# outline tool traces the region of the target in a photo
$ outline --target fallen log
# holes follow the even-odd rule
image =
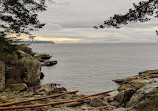
[[[29,102],[34,101],[36,101],[49,98],[56,97],[68,94],[70,94],[78,92],[79,91],[70,91],[72,92],[61,93],[53,95],[43,97],[34,99],[25,100],[21,101],[13,102],[2,104],[0,104],[0,107],[4,106],[8,106],[17,104]]]
[[[10,101],[6,100],[0,98],[0,101],[4,103],[8,103]]]
[[[37,107],[48,106],[49,105],[54,106],[63,104],[67,103],[76,102],[87,100],[95,97],[96,96],[108,93],[113,91],[115,90],[110,90],[112,91],[107,91],[105,92],[92,95],[81,98],[76,99],[67,101],[60,102],[56,102],[44,104],[31,105],[21,106],[7,107],[0,107],[0,110],[6,110],[19,109],[33,108]]]

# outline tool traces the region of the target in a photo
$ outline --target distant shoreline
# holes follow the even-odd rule
[[[55,42],[51,41],[23,41],[18,43],[22,44],[20,43],[25,44],[55,44]]]

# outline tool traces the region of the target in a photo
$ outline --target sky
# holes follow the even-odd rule
[[[158,40],[158,36],[156,35],[155,31],[158,27],[157,19],[152,19],[151,21],[144,23],[132,23],[119,29],[111,28],[98,29],[94,29],[93,26],[97,25],[98,23],[102,23],[102,22],[115,14],[125,14],[128,10],[128,9],[132,7],[132,2],[137,3],[141,0],[56,0],[57,3],[48,3],[48,6],[47,11],[39,13],[39,18],[41,22],[46,24],[45,27],[36,32],[32,32],[36,36],[35,40],[44,40],[53,41],[57,43],[153,43],[157,41]]]

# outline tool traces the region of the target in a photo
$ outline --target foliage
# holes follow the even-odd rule
[[[17,49],[18,51],[18,45],[17,45],[14,43],[19,41],[15,36],[14,38],[8,37],[8,34],[15,34],[19,35],[23,33],[24,34],[29,34],[30,36],[30,38],[34,38],[34,36],[31,36],[30,32],[41,28],[45,25],[41,23],[40,22],[38,19],[38,12],[45,11],[46,9],[46,5],[45,0],[0,0],[0,52],[2,56],[2,53],[5,58],[5,55],[14,53]]]
[[[0,32],[0,53],[12,53],[17,50],[17,45],[13,44],[17,41],[15,41],[13,39],[5,37],[7,36],[4,32]]]
[[[46,7],[45,0],[0,0],[0,21],[3,21],[0,24],[0,28],[3,28],[5,32],[14,33],[22,33],[29,34],[31,31],[36,30],[43,27],[44,25],[45,24],[41,24],[37,17],[38,17],[38,12],[46,10]]]
[[[99,28],[103,28],[108,27],[106,28],[110,27],[119,28],[123,25],[126,25],[130,23],[131,22],[145,22],[151,20],[151,16],[154,16],[156,19],[158,16],[158,0],[148,0],[146,1],[142,1],[137,4],[133,3],[133,9],[129,9],[129,10],[126,14],[122,15],[120,14],[116,14],[112,17],[111,17],[103,23],[93,27],[97,29]]]

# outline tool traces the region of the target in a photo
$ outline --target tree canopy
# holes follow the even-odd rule
[[[5,32],[17,34],[22,33],[28,34],[32,31],[34,30],[38,30],[38,29],[43,27],[45,25],[41,23],[40,22],[38,19],[38,15],[37,13],[41,11],[45,11],[46,9],[46,7],[45,0],[0,0],[0,30]]]
[[[145,1],[142,1],[137,4],[135,3],[133,3],[133,8],[130,8],[128,12],[127,13],[122,15],[123,14],[116,14],[112,17],[111,17],[107,20],[102,23],[103,24],[99,24],[96,26],[93,27],[97,29],[99,28],[103,28],[107,27],[108,28],[110,27],[119,28],[123,25],[126,25],[130,23],[131,22],[146,22],[150,20],[152,16],[156,18],[158,17],[158,0],[149,0]]]
[[[18,50],[18,45],[14,43],[18,41],[18,39],[16,38],[8,37],[9,34],[14,34],[18,35],[23,34],[29,34],[30,36],[28,37],[32,38],[31,37],[33,38],[30,33],[32,31],[37,30],[43,27],[46,24],[41,23],[38,18],[38,12],[45,11],[47,6],[46,5],[46,1],[44,0],[0,0],[0,53],[2,58],[1,60],[6,56],[10,54],[12,54]],[[3,55],[4,57],[2,57]]]

